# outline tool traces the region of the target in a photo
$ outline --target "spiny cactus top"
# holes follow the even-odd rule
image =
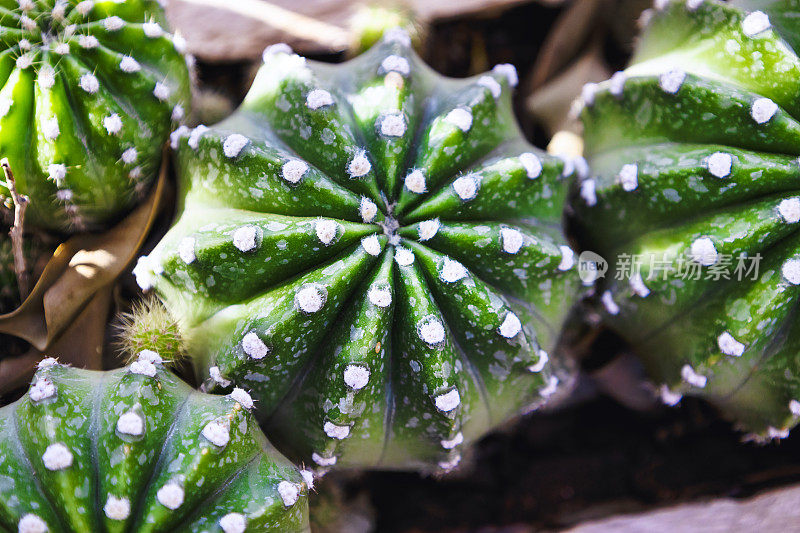
[[[159,355],[145,350],[136,361],[124,368],[108,372],[85,371],[63,366],[48,358],[41,362],[26,396],[0,410],[0,528],[21,533],[156,531],[194,531],[234,533],[249,531],[307,532],[307,486],[313,482],[310,472],[300,472],[270,446],[249,411],[253,406],[250,396],[240,388],[225,397],[199,393],[163,369]]]
[[[514,69],[504,64],[488,74],[465,80],[445,79],[433,72],[411,51],[406,34],[391,31],[384,41],[359,58],[338,67],[309,62],[281,46],[266,50],[264,64],[240,110],[213,128],[179,129],[174,136],[183,191],[180,219],[150,256],[141,260],[136,270],[142,288],[155,287],[183,328],[201,379],[210,387],[242,386],[252,391],[261,421],[266,420],[276,442],[321,466],[376,465],[383,467],[451,468],[458,462],[461,445],[528,405],[553,393],[559,381],[547,359],[580,284],[560,224],[570,171],[562,160],[541,153],[523,141],[510,108],[510,87],[517,83]]]
[[[675,404],[684,393],[707,397],[755,433],[768,437],[784,436],[800,415],[800,323],[797,319],[800,290],[800,198],[798,190],[800,143],[800,26],[795,1],[737,2],[762,6],[765,11],[747,11],[734,5],[698,0],[684,2],[656,2],[630,67],[599,86],[586,86],[583,97],[586,144],[594,176],[582,182],[577,205],[590,247],[617,264],[616,273],[602,285],[601,296],[609,323],[634,344],[658,381],[665,401]]]
[[[157,0],[96,1],[54,0],[0,0],[0,156],[8,158],[18,183],[18,188],[32,200],[25,220],[35,226],[65,231],[99,227],[124,211],[146,189],[157,172],[163,144],[167,139],[173,119],[181,119],[189,100],[189,78],[179,37],[174,38],[165,31],[165,18]],[[0,185],[0,200],[9,192]]]

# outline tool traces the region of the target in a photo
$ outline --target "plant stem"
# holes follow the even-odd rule
[[[12,241],[12,251],[14,258],[14,268],[17,279],[21,301],[24,301],[30,291],[30,281],[23,250],[24,234],[24,220],[25,212],[29,203],[28,197],[19,193],[17,190],[14,176],[7,158],[2,158],[0,161],[6,181],[9,190],[14,204],[14,222],[9,234]]]

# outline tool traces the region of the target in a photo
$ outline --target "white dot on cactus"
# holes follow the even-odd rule
[[[313,451],[312,455],[312,459],[317,465],[325,467],[326,466],[331,466],[335,465],[337,461],[337,457],[333,456],[329,457],[325,457]]]
[[[34,0],[18,0],[18,3],[21,10],[25,12],[32,10],[34,7]]]
[[[649,288],[645,284],[640,272],[636,272],[629,278],[629,284],[632,289],[634,293],[643,298],[648,296],[650,292]]]
[[[329,106],[334,104],[333,98],[330,92],[322,89],[314,89],[308,93],[306,100],[306,104],[309,109],[315,110],[325,106]]]
[[[769,121],[774,116],[778,109],[777,104],[768,98],[759,98],[753,102],[750,112],[752,118],[759,124],[763,124]]]
[[[253,330],[243,336],[241,344],[243,350],[250,358],[258,360],[263,358],[268,354],[270,350],[269,348]]]
[[[795,223],[800,221],[800,198],[794,197],[796,198],[791,198],[782,200],[779,205],[778,210],[782,218],[788,223]]]
[[[783,276],[790,284],[795,285],[800,285],[800,259],[793,258],[795,259],[789,259],[782,264],[781,271]]]
[[[47,533],[49,529],[45,521],[37,515],[29,513],[22,517],[18,523],[18,533]]]
[[[52,68],[48,66],[40,69],[39,74],[39,82],[41,86],[45,89],[51,89],[55,84],[55,74]]]
[[[141,67],[139,63],[135,59],[130,56],[124,56],[120,62],[120,66],[121,70],[127,73],[134,73],[140,71]]]
[[[310,490],[314,488],[314,473],[309,470],[304,469],[300,471],[301,476],[309,489]]]
[[[800,401],[794,399],[789,402],[788,407],[789,405],[789,409],[793,416],[800,416]]]
[[[743,33],[749,37],[753,37],[769,29],[771,26],[768,15],[761,11],[756,11],[749,14],[742,20],[741,25]]]
[[[223,447],[227,445],[230,439],[229,429],[219,422],[215,421],[211,421],[205,425],[201,433],[202,433],[203,437],[213,444],[218,447]]]
[[[48,167],[48,178],[58,184],[62,182],[65,179],[67,170],[65,164],[50,164]]]
[[[93,9],[95,1],[89,0],[83,0],[77,4],[75,9],[82,15],[85,16]]]
[[[148,377],[155,377],[157,370],[155,366],[152,362],[144,360],[137,360],[130,364],[129,371],[134,374],[147,376]]]
[[[426,190],[426,180],[422,171],[418,169],[413,169],[406,177],[404,181],[405,187],[411,192],[418,194],[424,193]]]
[[[253,398],[243,389],[236,386],[228,396],[230,398],[237,402],[241,405],[247,409],[252,409],[254,405]]]
[[[85,49],[93,49],[98,47],[100,43],[98,39],[94,36],[90,35],[78,35],[78,42],[79,46]]]
[[[22,15],[20,18],[20,22],[23,28],[28,31],[33,31],[37,29],[37,25],[35,21],[26,15]]]
[[[547,381],[547,384],[543,388],[539,390],[539,393],[542,398],[548,398],[557,392],[560,381],[556,376],[550,376]]]
[[[239,513],[233,512],[227,514],[220,518],[219,524],[224,533],[243,533],[246,531],[247,523],[245,516]]]
[[[518,335],[522,328],[521,322],[515,313],[511,312],[508,312],[498,330],[501,336],[511,339]]]
[[[410,266],[414,261],[414,254],[409,249],[403,248],[397,248],[395,252],[395,259],[397,263],[401,266]]]
[[[90,94],[95,94],[99,89],[99,83],[98,79],[94,75],[90,73],[86,73],[80,77],[79,82],[80,87],[86,92]]]
[[[432,238],[437,234],[439,230],[441,225],[439,219],[427,220],[420,222],[418,228],[418,236],[421,241],[426,241]]]
[[[313,283],[309,283],[302,286],[295,295],[295,303],[300,310],[306,313],[315,313],[322,309],[327,299],[327,291],[321,285]]]
[[[156,352],[149,349],[145,349],[138,352],[137,356],[139,360],[149,361],[151,363],[155,364],[159,364],[163,363],[162,357]]]
[[[155,275],[154,277],[149,257],[143,256],[137,259],[137,262],[132,272],[135,278],[137,283],[142,290],[145,291],[151,290],[155,283]]]
[[[129,178],[134,180],[138,180],[142,175],[142,168],[139,166],[137,166],[130,170],[128,174]],[[144,184],[137,184],[137,186],[142,185]]]
[[[47,378],[43,377],[38,379],[31,387],[29,391],[29,396],[32,401],[39,402],[48,398],[53,397],[56,393],[56,386]]]
[[[53,140],[57,138],[60,134],[60,129],[58,121],[56,117],[52,117],[44,121],[42,125],[42,132],[45,138],[49,140]]]
[[[518,84],[519,80],[516,68],[510,64],[498,64],[493,67],[492,72],[496,74],[504,76],[507,80],[510,86],[515,88]]]
[[[196,259],[196,255],[195,250],[196,240],[191,237],[184,237],[179,243],[177,249],[179,258],[186,264],[192,264]]]
[[[50,367],[55,366],[59,364],[56,358],[52,357],[46,357],[37,363],[37,369],[41,369]]]
[[[17,67],[21,69],[26,69],[32,65],[33,59],[31,55],[26,53],[18,57],[15,62]]]
[[[580,194],[581,196],[588,206],[593,206],[597,204],[596,187],[596,183],[594,179],[587,179],[582,181],[580,187]]]
[[[123,162],[127,164],[131,164],[135,163],[138,158],[138,152],[134,146],[123,151],[121,158]]]
[[[366,197],[362,197],[360,201],[359,212],[363,222],[368,223],[372,222],[375,218],[378,210],[377,205],[373,201]]]
[[[164,31],[158,23],[152,22],[146,22],[142,24],[142,28],[145,35],[149,38],[157,38],[164,35]]]
[[[68,189],[63,189],[56,191],[56,198],[60,201],[64,202],[68,202],[72,200],[74,195],[72,190]]]
[[[318,219],[315,223],[315,230],[317,238],[325,245],[329,245],[336,240],[341,232],[341,226],[336,221],[329,219]]]
[[[468,276],[467,270],[461,263],[446,256],[445,255],[439,269],[439,276],[441,280],[447,283],[454,283]]]
[[[65,55],[69,53],[70,51],[70,47],[68,43],[58,43],[54,48],[53,46],[53,51],[57,54],[61,55]]]
[[[385,42],[396,43],[406,47],[411,47],[411,39],[407,31],[402,28],[398,27],[394,27],[389,29],[384,33],[383,38]]]
[[[223,378],[220,370],[218,366],[211,366],[209,369],[209,375],[212,380],[217,383],[223,387],[229,386],[232,383],[228,380]]]
[[[381,70],[384,72],[396,72],[404,76],[410,75],[410,65],[407,59],[403,57],[395,55],[389,55],[381,62]]]
[[[524,243],[524,235],[519,231],[512,228],[502,227],[500,230],[500,238],[503,251],[510,254],[518,254]]]
[[[460,404],[461,400],[459,392],[456,388],[435,397],[434,401],[436,408],[443,412],[449,412],[455,409]]]
[[[145,429],[144,421],[141,416],[133,412],[125,412],[117,419],[116,429],[121,433],[134,436],[140,436],[144,433]]]
[[[676,94],[680,89],[686,78],[686,73],[679,69],[673,69],[663,73],[659,77],[659,85],[664,92],[671,94]]]
[[[296,184],[301,180],[308,170],[308,165],[303,161],[296,159],[290,159],[283,164],[281,171],[283,179],[291,184]]]
[[[635,164],[624,164],[619,173],[619,179],[623,189],[624,190],[629,192],[635,190],[638,186],[638,166]]]
[[[662,384],[658,390],[658,394],[663,403],[669,406],[674,406],[678,404],[682,399],[682,395],[680,393],[674,392],[665,384]]]
[[[32,45],[30,41],[27,39],[23,39],[19,41],[18,45],[20,49],[27,51],[32,49]],[[48,88],[52,88],[51,84]],[[54,78],[53,81],[54,83]]]
[[[444,120],[449,123],[457,127],[464,132],[467,132],[471,129],[473,118],[471,110],[467,108],[460,107],[452,110],[447,114]]]
[[[361,240],[361,245],[364,250],[369,254],[373,256],[379,255],[381,251],[381,247],[379,239],[376,235],[371,235],[366,237]]]
[[[463,435],[460,431],[452,439],[446,440],[440,440],[441,446],[445,449],[452,449],[464,442]]]
[[[708,237],[700,237],[691,244],[689,255],[691,260],[704,266],[710,266],[715,264],[719,256],[713,241]]]
[[[184,500],[184,489],[180,486],[174,483],[167,483],[158,490],[156,495],[159,503],[170,510],[178,509],[182,504]]]
[[[559,246],[561,253],[561,259],[557,268],[561,271],[565,271],[570,270],[574,266],[575,262],[575,254],[573,250],[568,246],[564,245]]]
[[[528,178],[533,179],[538,178],[542,172],[542,163],[538,156],[534,153],[526,152],[519,156],[520,163],[522,164]]]
[[[478,179],[473,175],[466,175],[458,178],[453,182],[452,186],[459,198],[463,201],[468,201],[473,199],[476,197],[478,190]]]
[[[706,162],[709,172],[714,176],[721,179],[729,176],[730,175],[733,163],[733,158],[731,154],[720,152],[715,152],[707,158]]]
[[[250,141],[248,138],[240,134],[231,134],[223,141],[223,152],[226,157],[231,158],[237,157]]]
[[[265,63],[273,56],[279,54],[292,54],[293,52],[292,48],[288,44],[284,43],[278,43],[266,47],[262,53],[262,59]]]
[[[247,252],[253,250],[258,246],[259,235],[260,229],[254,226],[248,225],[237,228],[234,232],[232,238],[234,246],[239,250],[243,252]]]
[[[182,105],[176,104],[173,108],[171,115],[171,120],[175,121],[179,121],[183,119],[185,115],[185,111]]]
[[[617,315],[620,311],[619,307],[614,300],[611,291],[605,291],[601,297],[601,301],[609,314],[613,315]]]
[[[391,289],[385,285],[373,285],[368,292],[368,299],[372,304],[382,308],[386,308],[391,304],[392,298]]]
[[[488,89],[494,98],[498,98],[502,92],[502,87],[497,81],[494,77],[486,75],[480,77],[477,83],[478,85]]]
[[[63,443],[58,442],[48,445],[48,446],[42,456],[42,460],[46,469],[53,471],[63,470],[71,466],[73,462],[73,456],[71,452]]]
[[[199,125],[193,129],[189,135],[188,144],[191,148],[197,150],[199,146],[200,139],[205,133],[209,131],[208,127],[204,125]]]
[[[113,135],[117,133],[121,130],[123,125],[120,116],[115,113],[103,118],[103,125],[109,134]]]
[[[277,490],[283,502],[286,507],[291,507],[298,501],[301,489],[297,484],[287,481],[281,481],[278,485]]]
[[[704,388],[707,383],[707,377],[697,373],[690,364],[685,364],[681,369],[681,376],[683,380],[690,385],[700,388]]]
[[[402,114],[397,113],[395,114],[390,114],[384,115],[378,119],[380,126],[380,131],[382,135],[393,137],[400,137],[405,134],[406,128],[406,123]]]
[[[117,497],[109,494],[103,509],[107,517],[112,520],[123,520],[127,519],[130,513],[130,503],[128,499],[123,497]]]
[[[117,31],[121,29],[124,25],[124,20],[117,16],[112,16],[103,20],[103,24],[107,31]]]
[[[355,155],[348,164],[347,171],[351,177],[362,177],[369,173],[371,169],[371,165],[364,151],[360,149]]]
[[[623,71],[619,71],[614,73],[609,80],[609,91],[612,95],[619,96],[623,94],[625,84],[627,80],[627,76]]]
[[[729,332],[726,331],[718,336],[717,343],[720,351],[724,354],[736,357],[741,356],[745,350],[745,345],[734,338]]]
[[[435,346],[441,343],[445,340],[446,336],[444,327],[441,321],[436,317],[432,315],[428,315],[427,317],[423,318],[417,326],[417,332],[419,337],[426,343],[431,346]]]
[[[153,94],[158,100],[163,101],[168,100],[171,94],[171,89],[165,84],[161,82],[157,82],[154,87]]]
[[[349,364],[344,371],[344,380],[347,386],[355,390],[359,390],[365,387],[368,383],[370,375],[369,369],[361,365]],[[349,426],[347,429],[349,434]]]
[[[537,354],[538,358],[537,362],[527,367],[528,372],[537,373],[543,370],[549,360],[548,354],[543,350],[538,350]]]
[[[176,32],[172,39],[174,48],[181,54],[185,53],[187,45],[187,41],[183,36]]]

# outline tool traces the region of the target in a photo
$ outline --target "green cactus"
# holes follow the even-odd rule
[[[64,232],[100,227],[116,218],[146,191],[158,171],[162,150],[174,119],[181,119],[190,100],[189,73],[182,53],[182,39],[166,34],[163,10],[156,0],[99,1],[51,0],[0,0],[0,33],[3,37],[0,60],[0,156],[9,158],[19,191],[32,199],[25,221],[35,226]],[[0,199],[10,193],[0,182]]]
[[[165,370],[158,354],[144,350],[136,361],[124,368],[106,372],[80,370],[61,365],[51,358],[42,360],[26,396],[0,410],[0,525],[5,532],[36,533],[64,531],[88,532],[157,531],[221,531],[228,533],[251,531],[308,531],[307,488],[314,481],[309,471],[300,472],[270,446],[249,411],[253,406],[250,396],[239,388],[226,397],[208,395],[196,391]]]
[[[686,2],[659,1],[650,13],[630,67],[602,84],[585,86],[583,94],[586,150],[594,176],[583,181],[575,206],[588,246],[617,265],[598,289],[608,323],[638,350],[666,402],[676,404],[684,393],[707,398],[758,438],[784,437],[800,417],[800,331],[795,326],[800,283],[800,253],[796,231],[800,216],[797,180],[800,175],[800,59],[796,52],[800,27],[797,17],[788,12],[799,7],[795,1],[741,1],[731,4],[693,0]]]
[[[462,446],[526,407],[533,407],[555,391],[562,378],[548,361],[580,285],[560,224],[573,163],[543,154],[524,141],[512,116],[510,87],[517,83],[514,68],[503,64],[488,74],[465,80],[446,79],[433,72],[412,52],[406,33],[390,30],[382,42],[361,57],[337,66],[309,62],[280,45],[265,50],[265,62],[239,111],[216,127],[179,128],[173,136],[182,188],[178,221],[150,256],[141,258],[134,273],[143,289],[155,288],[180,326],[199,377],[211,391],[234,384],[251,389],[269,436],[281,447],[319,466],[378,466],[382,468],[452,469],[458,462]]]

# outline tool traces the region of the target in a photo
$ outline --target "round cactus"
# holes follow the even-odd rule
[[[355,60],[336,66],[309,62],[280,45],[264,51],[265,62],[242,106],[233,116],[212,128],[178,129],[173,136],[182,190],[179,220],[151,255],[141,259],[134,273],[144,290],[154,287],[180,325],[201,381],[211,390],[236,385],[252,390],[260,419],[277,445],[319,466],[379,466],[383,468],[450,469],[458,463],[461,447],[511,416],[553,394],[561,379],[548,362],[580,284],[560,225],[572,164],[542,153],[523,141],[510,108],[510,89],[517,81],[513,67],[501,64],[490,73],[466,80],[445,79],[433,72],[412,52],[406,34],[391,30],[380,44]]]
[[[157,0],[98,1],[50,0],[0,0],[0,30],[3,36],[0,58],[0,156],[8,158],[20,192],[31,198],[26,221],[38,227],[62,231],[90,229],[104,225],[127,208],[145,191],[157,172],[164,143],[171,129],[172,120],[181,118],[190,99],[189,76],[179,37],[173,38],[164,30],[165,18]],[[0,184],[0,199],[9,192]]]
[[[129,367],[107,372],[80,370],[64,366],[49,358],[42,361],[26,396],[0,410],[0,524],[3,530],[30,533],[66,531],[194,531],[236,533],[247,531],[308,531],[307,487],[313,480],[309,472],[300,472],[270,446],[251,414],[252,400],[243,389],[235,389],[226,398],[197,392],[165,370],[156,352],[144,351]]]
[[[740,2],[736,5],[696,0],[684,2],[658,1],[650,14],[630,67],[600,85],[587,85],[583,93],[586,148],[594,176],[581,182],[575,205],[589,246],[616,266],[598,290],[608,323],[637,348],[666,402],[676,404],[685,393],[714,401],[724,412],[760,437],[784,437],[800,417],[800,330],[795,329],[800,282],[800,252],[796,235],[800,214],[797,180],[800,175],[800,59],[795,51],[800,44],[798,19],[786,13],[794,2]],[[738,6],[756,3],[769,11],[748,11]]]

